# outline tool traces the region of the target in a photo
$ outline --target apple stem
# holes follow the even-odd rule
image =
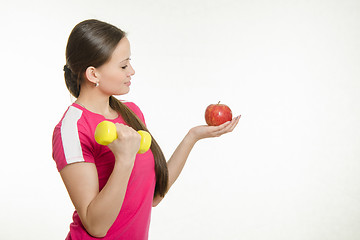
[[[220,104],[220,101],[217,103]]]

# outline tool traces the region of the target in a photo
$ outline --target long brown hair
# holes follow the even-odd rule
[[[64,67],[64,74],[66,86],[72,95],[76,98],[79,96],[82,81],[84,81],[84,74],[88,66],[99,67],[108,61],[120,40],[127,34],[113,25],[94,19],[90,19],[79,23],[75,26],[70,35],[67,43],[66,52],[66,64]],[[150,148],[154,156],[155,162],[156,185],[154,195],[165,196],[168,185],[168,171],[166,161],[163,153],[160,147],[152,135],[152,143]],[[139,119],[135,113],[119,100],[113,96],[110,96],[109,101],[110,107],[119,113],[127,124],[136,130],[148,130],[144,123]]]

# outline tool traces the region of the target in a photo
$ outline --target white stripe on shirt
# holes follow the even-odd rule
[[[78,132],[77,122],[81,118],[82,114],[82,110],[72,106],[70,106],[67,112],[62,121],[61,128],[61,135],[65,158],[68,164],[76,162],[84,161],[80,140]]]

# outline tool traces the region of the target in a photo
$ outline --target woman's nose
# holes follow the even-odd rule
[[[135,73],[135,71],[133,67],[132,66],[131,64],[130,67],[129,71],[128,76],[133,76]]]

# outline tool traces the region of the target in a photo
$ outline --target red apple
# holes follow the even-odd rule
[[[232,112],[230,108],[226,105],[224,104],[220,104],[220,100],[218,103],[219,104],[212,104],[207,107],[205,113],[205,117],[206,123],[210,126],[218,126],[228,121],[231,121],[232,119]]]

